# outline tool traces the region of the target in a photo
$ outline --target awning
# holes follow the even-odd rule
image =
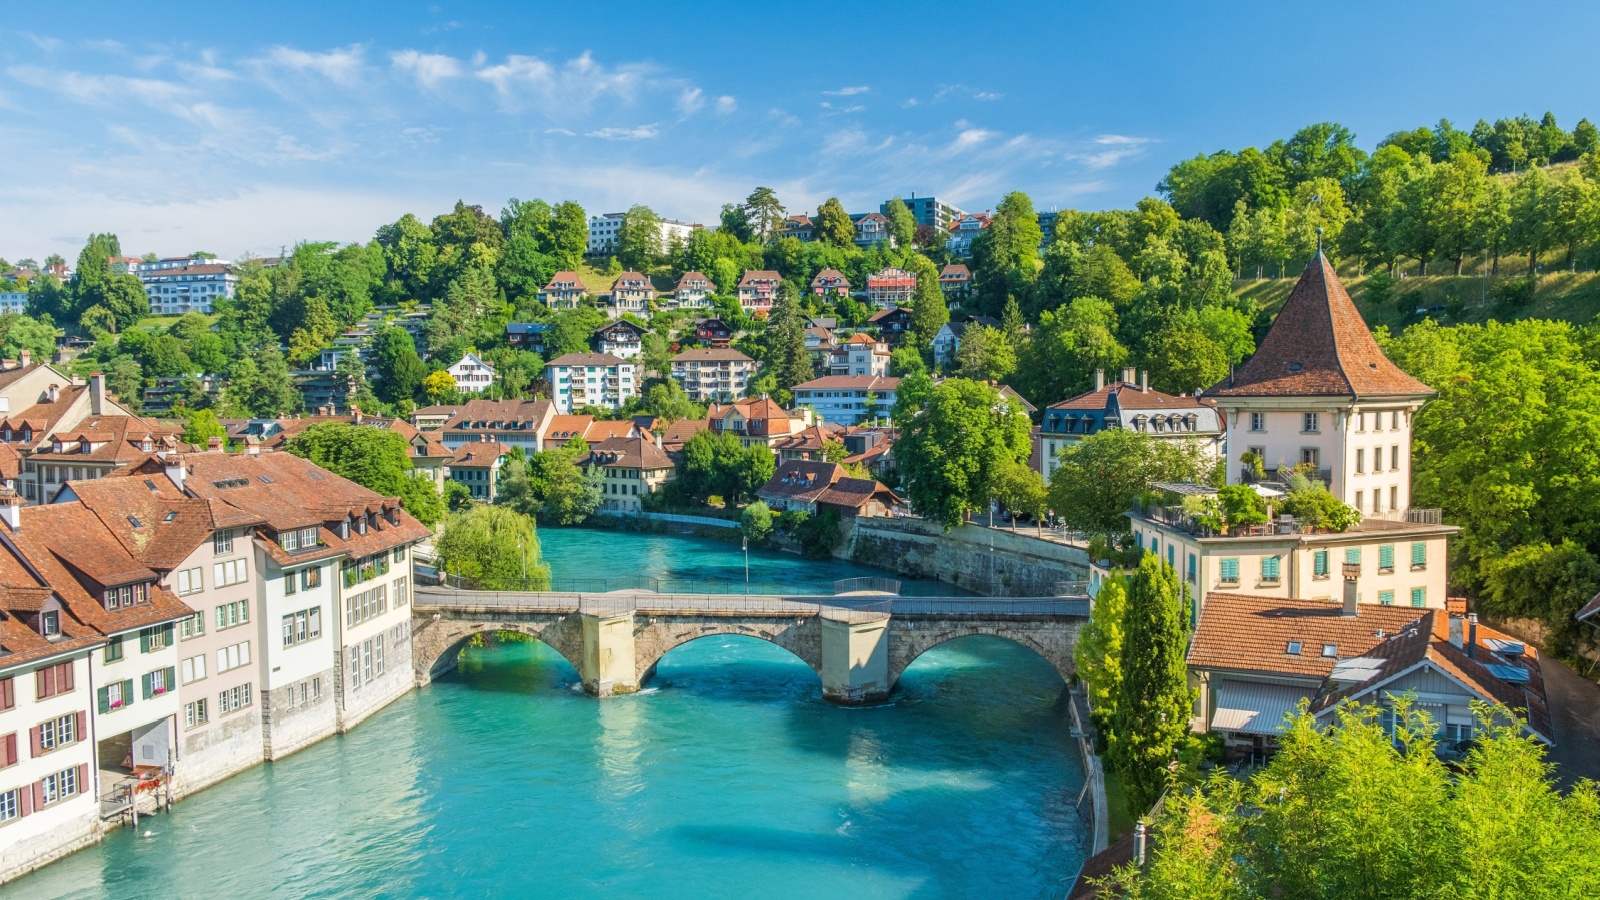
[[[1213,690],[1216,698],[1216,706],[1211,723],[1212,730],[1238,732],[1247,734],[1272,735],[1282,730],[1286,715],[1296,710],[1301,700],[1311,697],[1312,690],[1279,685],[1261,684],[1225,680],[1216,684]]]

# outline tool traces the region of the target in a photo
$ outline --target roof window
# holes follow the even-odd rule
[[[1289,655],[1300,655],[1304,644],[1300,641],[1289,641],[1287,645],[1286,652]]]
[[[1337,655],[1337,644],[1322,644],[1322,656],[1328,658],[1335,658]]]

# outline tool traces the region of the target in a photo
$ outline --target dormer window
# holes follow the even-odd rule
[[[367,534],[367,517],[364,515],[356,519],[356,529],[358,534],[363,535]]]
[[[341,539],[348,540],[350,536],[351,526],[349,518],[348,517],[339,523],[339,535]]]
[[[147,435],[141,442],[140,447],[142,451],[149,452],[153,450],[153,442]]]
[[[125,585],[106,589],[103,594],[104,606],[109,612],[130,607],[147,602],[149,598],[149,586],[147,582],[131,585]]]
[[[88,454],[92,452],[93,446],[87,439],[80,442],[80,452],[84,454]]]
[[[31,427],[24,426],[21,433],[21,438],[23,442],[31,442],[32,436]]]
[[[60,613],[57,609],[41,612],[40,619],[40,630],[42,635],[47,638],[53,638],[61,636]]]
[[[58,454],[63,452],[63,442],[58,438],[52,442],[52,452]]]

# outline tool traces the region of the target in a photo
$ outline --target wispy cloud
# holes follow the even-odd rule
[[[705,106],[705,100],[703,89],[696,87],[683,90],[679,95],[676,105],[680,113],[686,116],[692,115]]]
[[[465,72],[465,67],[460,60],[448,55],[425,53],[409,49],[390,54],[391,64],[395,71],[415,80],[418,85],[429,90],[437,89],[442,83],[461,77]]]
[[[980,101],[993,101],[1001,99],[1005,94],[999,92],[977,89],[962,83],[941,85],[932,98],[932,102],[937,103],[955,99],[968,99]]]
[[[1127,159],[1141,155],[1148,145],[1155,142],[1153,138],[1114,134],[1101,134],[1091,141],[1091,149],[1072,151],[1063,154],[1064,158],[1077,162],[1092,169],[1102,169],[1112,167]]]
[[[650,124],[628,127],[607,127],[586,132],[585,136],[614,141],[632,141],[650,139],[658,136],[659,130],[656,124]]]
[[[849,86],[835,90],[823,91],[822,94],[833,96],[853,96],[869,92],[870,86]]]
[[[316,74],[335,84],[345,87],[354,86],[359,80],[365,65],[365,52],[363,46],[357,45],[322,52],[308,51],[280,45],[272,48],[266,56],[252,62],[259,68],[285,70],[290,72]]]
[[[737,109],[737,103],[736,98],[730,95],[721,95],[716,98],[715,107],[717,113],[723,115],[728,115],[734,113]]]
[[[559,65],[534,56],[510,55],[503,62],[478,68],[475,75],[494,87],[503,108],[511,111],[534,110],[548,114],[587,111],[591,104],[602,98],[613,98],[625,103],[632,103],[657,71],[653,66],[643,63],[626,63],[608,67],[595,61],[590,53],[586,52]]]

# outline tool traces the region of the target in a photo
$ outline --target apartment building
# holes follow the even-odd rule
[[[556,310],[576,308],[582,300],[588,296],[588,291],[581,278],[577,273],[569,271],[561,271],[554,274],[551,279],[538,293],[538,299],[551,309]]]
[[[599,353],[612,355],[622,359],[632,360],[641,356],[644,330],[630,321],[619,320],[602,327],[596,331],[592,338],[594,349]]]
[[[671,377],[682,386],[690,399],[699,402],[715,401],[727,402],[743,396],[755,367],[754,360],[741,352],[727,348],[702,348],[688,350],[673,358],[671,365]]]
[[[638,365],[609,354],[589,353],[572,353],[551,360],[546,367],[547,380],[551,387],[553,403],[557,412],[567,414],[588,406],[616,409],[639,392]]]
[[[888,376],[891,353],[889,345],[863,332],[859,332],[838,344],[831,355],[829,371],[832,375]]]
[[[939,285],[948,302],[957,303],[971,296],[972,277],[969,267],[963,264],[952,263],[942,267],[939,276]]]
[[[859,247],[870,247],[885,244],[892,244],[893,239],[887,217],[880,213],[871,212],[859,215],[852,215],[855,231],[854,244]]]
[[[475,353],[468,352],[457,362],[446,370],[454,382],[457,391],[464,393],[480,393],[490,388],[494,378],[494,368]]]
[[[851,290],[851,283],[843,273],[833,268],[822,268],[809,284],[814,295],[821,297],[849,297]]]
[[[891,266],[885,268],[867,279],[867,297],[870,304],[881,309],[891,309],[910,306],[917,284],[915,275],[903,269]]]
[[[1095,390],[1047,406],[1039,427],[1040,449],[1039,472],[1048,481],[1059,466],[1062,451],[1103,430],[1125,428],[1151,435],[1159,440],[1183,442],[1200,446],[1213,458],[1225,453],[1225,433],[1220,415],[1208,399],[1188,395],[1176,396],[1149,389],[1147,374],[1130,368],[1123,371],[1120,378],[1108,384],[1103,370],[1096,370]]]
[[[579,466],[598,466],[603,473],[602,492],[602,508],[609,511],[628,512],[641,512],[644,497],[660,489],[674,472],[674,465],[654,436],[611,437],[593,445],[588,453],[578,460]]]
[[[822,421],[843,425],[855,425],[878,418],[885,417],[893,406],[900,379],[896,377],[865,375],[831,375],[795,386],[792,390],[795,407],[809,407]]]
[[[935,196],[919,197],[913,192],[909,198],[901,198],[920,227],[924,225],[936,227],[942,230],[947,229],[951,222],[961,218],[965,214],[961,209],[941,201]],[[889,200],[880,204],[879,212],[887,215]]]
[[[155,262],[130,264],[128,268],[143,282],[153,315],[181,315],[189,312],[212,313],[215,300],[234,297],[239,279],[230,261],[205,257],[180,257],[162,259]]]
[[[710,298],[716,291],[716,285],[709,277],[700,272],[691,270],[683,274],[676,282],[673,293],[673,303],[677,308],[692,309],[706,309],[712,306]]]
[[[619,317],[625,313],[632,313],[641,318],[648,318],[655,292],[649,278],[643,274],[635,271],[628,271],[620,274],[615,280],[607,296],[610,316]]]
[[[423,438],[438,438],[451,453],[464,443],[491,441],[522,448],[527,455],[546,448],[541,437],[556,413],[553,403],[547,400],[496,400],[476,399],[457,405],[426,407],[413,412],[412,421]]]
[[[493,503],[497,496],[497,487],[502,467],[511,448],[497,442],[472,442],[458,446],[449,464],[448,479],[466,487],[474,500],[487,503]]]
[[[587,253],[591,255],[601,255],[615,253],[626,213],[616,212],[589,217]],[[663,249],[687,243],[694,230],[702,226],[671,219],[658,219],[659,247]]]

